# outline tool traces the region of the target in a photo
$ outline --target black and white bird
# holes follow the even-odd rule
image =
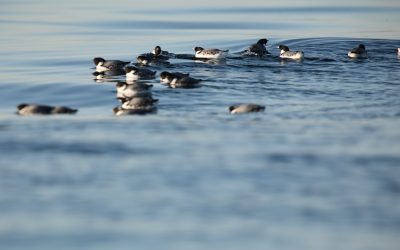
[[[154,71],[147,69],[143,68],[139,68],[132,66],[128,66],[126,67],[125,68],[126,76],[126,80],[129,81],[136,81],[140,79],[150,79],[155,77],[156,71]]]
[[[214,48],[209,49],[205,49],[201,47],[196,47],[194,48],[195,54],[195,58],[210,59],[223,59],[227,57],[229,50],[214,49]]]
[[[170,64],[167,60],[163,59],[155,58],[153,56],[139,55],[137,58],[137,63],[141,66],[169,66]]]
[[[200,84],[201,79],[197,79],[189,76],[189,74],[182,73],[176,72],[172,72],[172,73],[164,71],[160,75],[160,81],[167,84],[172,88],[195,88],[200,87],[199,82]]]
[[[160,46],[156,46],[151,53],[146,53],[142,54],[137,57],[137,63],[141,65],[147,66],[152,65],[169,65],[168,59],[173,56],[172,55],[172,54],[166,51],[162,51]]]
[[[158,102],[158,99],[154,99],[151,97],[135,97],[131,98],[128,98],[124,100],[122,99],[120,99],[122,103],[121,107],[124,109],[146,109],[151,108],[155,105],[154,104]]]
[[[71,108],[63,106],[53,106],[34,104],[30,104],[22,103],[24,104],[19,104],[17,107],[17,114],[22,115],[40,115],[61,114],[74,114],[79,110]]]
[[[268,41],[268,39],[264,38],[257,40],[257,43],[250,45],[246,50],[244,54],[245,55],[256,56],[260,56],[260,57],[264,56],[268,54],[268,52],[266,48],[266,45]]]
[[[265,110],[265,106],[260,105],[256,104],[248,103],[250,104],[243,104],[233,105],[229,107],[229,110],[231,114],[245,113],[254,112],[258,112],[263,111]]]
[[[148,85],[144,83],[138,83],[136,82],[132,84],[128,84],[123,82],[118,82],[116,85],[116,89],[117,93],[116,95],[117,99],[123,99],[137,97],[152,97],[152,94],[151,89],[153,85]]]
[[[154,58],[152,56],[140,55],[137,58],[137,63],[140,65],[147,66],[153,64],[154,64]]]
[[[168,60],[169,58],[173,57],[173,54],[168,52],[169,51],[163,51],[160,46],[156,46],[153,50],[152,53],[154,56],[156,58],[164,60]]]
[[[350,50],[348,53],[348,57],[351,58],[366,58],[368,57],[365,45],[363,44],[359,44],[359,46]]]
[[[173,88],[195,88],[200,87],[200,83],[201,79],[196,79],[192,77],[188,76],[180,78],[174,78],[169,84],[170,87]]]
[[[181,78],[189,76],[189,73],[171,72],[164,71],[160,73],[160,82],[163,83],[169,84],[174,78]]]
[[[280,58],[288,59],[292,59],[299,60],[304,58],[304,53],[300,51],[290,51],[289,47],[285,45],[279,45],[278,47],[280,50]]]
[[[104,60],[106,59],[99,57],[97,57],[93,59],[93,61],[96,67],[96,72],[100,72],[99,73],[111,71],[112,72],[123,72],[124,67],[128,65],[130,62],[123,61],[117,60]]]

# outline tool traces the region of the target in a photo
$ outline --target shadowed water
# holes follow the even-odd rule
[[[333,1],[328,3],[251,1],[245,6],[240,1],[222,2],[182,3],[174,0],[168,3],[121,1],[114,2],[82,1],[41,1],[1,1],[0,28],[3,34],[0,43],[0,239],[0,249],[240,249],[398,249],[400,227],[400,89],[398,12],[400,7],[397,1],[384,1],[378,6],[371,1],[356,1],[348,8],[345,1]],[[117,105],[115,83],[126,80],[123,75],[96,81],[93,76],[93,57],[134,61],[138,54],[151,51],[156,44],[173,53],[192,54],[195,46],[229,49],[229,58],[219,62],[171,58],[169,66],[156,66],[157,78],[143,82],[153,84],[152,97],[159,99],[157,113],[144,116],[115,117],[111,109]],[[45,116],[23,117],[15,115],[16,106],[22,102],[69,106],[80,109],[75,116]],[[202,80],[200,89],[173,89],[159,83],[159,73],[164,70],[184,72]],[[230,116],[228,106],[243,102],[259,103],[266,106],[264,113]],[[243,57],[239,53],[262,37],[267,37],[269,54],[266,58]],[[305,53],[303,61],[280,60],[277,47],[280,43]],[[368,59],[350,60],[346,52],[360,43],[367,45]]]

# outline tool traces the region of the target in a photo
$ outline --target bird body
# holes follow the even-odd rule
[[[126,99],[124,98],[143,97],[151,97],[152,93],[150,89],[153,85],[141,84],[146,86],[142,87],[139,83],[129,84],[121,82],[116,84],[117,95],[116,96],[117,98],[121,98]]]
[[[130,62],[123,61],[117,60],[104,60],[106,59],[99,57],[97,57],[93,59],[93,61],[96,67],[96,72],[103,73],[101,72],[114,71],[123,71],[124,67],[128,65]]]
[[[156,72],[148,69],[143,68],[139,68],[132,66],[127,66],[129,67],[125,67],[126,77],[127,80],[130,81],[135,81],[142,78],[148,79],[146,78],[152,78],[155,76]]]
[[[205,49],[201,47],[196,47],[194,48],[195,54],[195,58],[210,59],[222,59],[226,58],[227,55],[229,50],[213,49]]]
[[[366,58],[368,57],[367,52],[365,47],[366,46],[362,44],[358,44],[360,45],[356,48],[351,49],[348,53],[348,57],[351,58]]]
[[[264,56],[268,54],[268,52],[266,48],[266,45],[268,41],[268,39],[264,38],[259,40],[258,39],[257,43],[250,45],[246,50],[244,54],[246,55],[253,56],[260,56],[260,57]]]
[[[165,71],[160,74],[160,81],[167,84],[172,88],[195,88],[200,86],[199,83],[202,79],[198,79],[188,76],[190,75],[186,73],[174,72],[167,72]]]
[[[25,103],[18,105],[17,108],[18,109],[17,114],[22,115],[41,115],[60,114],[75,114],[78,110],[63,106],[53,106],[34,104],[26,104]]]
[[[287,59],[292,59],[299,60],[304,58],[304,53],[300,51],[290,51],[288,46],[284,45],[279,45],[280,53],[280,58]]]
[[[179,78],[175,77],[171,82],[170,80],[169,86],[172,88],[195,88],[200,87],[199,82],[201,81],[200,79],[196,79],[192,77],[188,76],[186,76],[184,77]]]
[[[171,72],[164,71],[160,73],[160,82],[168,84],[175,78],[181,78],[189,76],[189,73]]]
[[[122,100],[122,105],[120,106],[124,109],[144,109],[152,107],[157,101],[158,103],[158,99],[154,99],[151,97],[135,97],[131,98],[127,98],[126,100]]]
[[[254,112],[259,112],[265,110],[265,106],[263,106],[256,104],[248,103],[250,104],[243,104],[233,105],[229,107],[229,110],[231,114],[245,113]]]

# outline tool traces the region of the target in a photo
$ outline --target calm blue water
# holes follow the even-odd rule
[[[400,3],[387,0],[374,5],[374,1],[339,1],[315,2],[249,1],[245,5],[240,1],[184,3],[180,1],[160,2],[111,1],[0,1],[0,58],[0,249],[164,249],[241,249],[398,249],[400,226],[400,63],[396,50],[400,45]],[[191,53],[194,46],[229,48],[232,57],[219,64],[173,59],[169,68],[155,68],[159,72],[165,70],[187,72],[204,80],[200,89],[170,89],[160,84],[158,78],[147,82],[154,85],[153,96],[159,100],[158,113],[146,116],[115,117],[111,109],[119,104],[115,98],[115,83],[124,77],[98,82],[93,79],[93,57],[101,56],[107,59],[134,60],[138,54],[151,51],[155,44],[175,53]],[[16,105],[22,102],[72,106],[80,111],[73,116],[22,117],[15,115]],[[272,55],[262,59],[237,57],[237,53],[264,36],[269,39],[268,48]],[[228,113],[228,106],[239,102],[254,102],[267,106],[264,113],[233,116]],[[285,44],[294,50],[305,51],[305,61],[280,61],[277,44]],[[348,50],[364,42],[370,55],[367,60],[349,60],[346,55]]]

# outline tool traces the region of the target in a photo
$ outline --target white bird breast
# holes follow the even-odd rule
[[[169,82],[168,77],[164,77],[166,78],[160,78],[160,82],[163,83],[170,83],[170,80]]]
[[[360,53],[354,53],[350,51],[349,53],[348,51],[348,57],[353,58],[365,58],[367,57],[367,53],[363,53],[359,54]]]
[[[206,50],[202,50],[204,51],[198,51],[195,53],[195,57],[197,58],[212,59],[218,59],[225,58],[227,55],[227,51],[219,51],[215,53],[212,53]]]
[[[282,50],[281,49],[281,53],[280,57],[282,58],[293,59],[302,59],[304,56],[303,52],[299,51],[286,51],[286,52]]]
[[[96,71],[99,72],[104,72],[109,70],[109,68],[103,66],[102,63],[98,63],[100,64],[96,65]]]
[[[136,73],[135,75],[132,71],[128,73],[126,73],[126,76],[127,80],[132,80],[130,81],[138,80],[139,78],[139,77]]]

